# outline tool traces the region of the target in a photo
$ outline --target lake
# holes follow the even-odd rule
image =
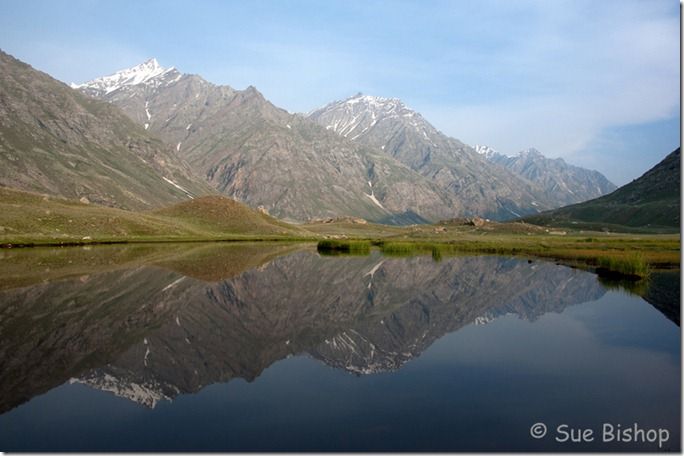
[[[0,450],[177,450],[504,451],[508,450],[545,451],[680,451],[681,397],[679,271],[657,272],[647,284],[631,286],[603,282],[595,274],[545,261],[499,256],[389,257],[375,251],[365,256],[321,256],[312,245],[266,244],[157,245],[14,249],[0,252]]]

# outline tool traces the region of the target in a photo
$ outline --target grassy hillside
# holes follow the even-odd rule
[[[203,197],[152,212],[135,212],[83,203],[71,200],[26,192],[0,187],[0,244],[32,244],[90,242],[115,242],[169,240],[255,239],[270,238],[314,237],[312,233],[269,217],[225,197]]]
[[[639,178],[608,195],[582,203],[569,206],[524,218],[525,222],[546,226],[557,226],[600,231],[633,232],[678,232],[680,224],[680,208],[681,204],[680,191],[681,180],[680,161],[680,148],[671,153],[658,164]]]
[[[221,196],[207,196],[181,203],[154,211],[152,215],[159,216],[196,227],[203,230],[210,229],[215,232],[226,233],[263,235],[283,235],[301,233],[300,229],[263,213],[254,210],[230,198]]]

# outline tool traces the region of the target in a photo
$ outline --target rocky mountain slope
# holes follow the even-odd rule
[[[518,214],[528,214],[601,195],[608,189],[601,188],[602,193],[594,194],[595,186],[584,177],[564,176],[565,171],[580,174],[579,168],[564,166],[560,163],[537,165],[538,169],[544,169],[543,173],[529,169],[524,163],[506,164],[484,155],[467,145],[440,132],[418,113],[395,98],[383,98],[358,94],[345,100],[334,102],[309,114],[309,118],[351,140],[385,152],[427,177],[457,197],[462,204],[461,208],[462,214],[478,214],[497,219],[509,219]],[[602,185],[609,184],[603,177]]]
[[[673,232],[679,231],[680,223],[681,154],[679,147],[639,178],[609,194],[586,202],[543,213],[536,216],[525,218],[528,222],[541,225],[582,227],[600,230],[620,230],[631,229]]]
[[[519,176],[540,186],[549,198],[559,202],[561,206],[577,203],[602,196],[614,191],[617,187],[598,171],[590,170],[566,163],[562,158],[552,159],[546,157],[534,148],[526,149],[513,156],[504,155],[487,146],[476,145],[475,150],[493,163],[499,164]]]
[[[410,222],[441,219],[458,211],[453,198],[432,182],[396,160],[343,139],[299,115],[290,114],[270,103],[253,86],[241,91],[227,86],[214,85],[195,75],[182,74],[173,68],[164,69],[153,59],[136,67],[74,87],[86,94],[104,99],[120,107],[137,123],[169,144],[201,175],[217,190],[255,208],[261,206],[274,216],[298,220],[343,215],[351,215],[382,222]]]
[[[572,198],[573,189],[560,185],[550,191],[540,182],[488,161],[469,146],[439,132],[416,112],[409,109],[398,100],[358,95],[342,102],[335,102],[305,117],[291,114],[271,104],[253,86],[242,91],[226,86],[216,86],[195,75],[183,74],[173,68],[164,68],[154,58],[140,65],[74,87],[86,94],[109,101],[119,106],[136,122],[169,144],[219,191],[253,207],[261,206],[277,217],[297,220],[346,215],[387,223],[408,223],[474,215],[498,219],[508,219],[560,206]]]
[[[163,142],[152,137],[114,106],[85,96],[56,80],[0,51],[0,181],[0,185],[126,209],[148,209],[202,195],[215,193],[211,187],[194,175],[188,166]]]
[[[500,167],[492,165],[469,146],[438,131],[418,113],[405,106],[399,99],[368,96],[358,94],[345,100],[333,102],[324,107],[309,114],[308,118],[350,140],[382,152],[400,161],[441,187],[458,200],[458,215],[477,215],[497,219],[508,219],[523,214],[536,213],[538,209],[557,207],[554,201],[547,198],[531,183]]]

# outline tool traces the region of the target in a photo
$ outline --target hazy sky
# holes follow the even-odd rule
[[[472,145],[485,143],[508,155],[531,146],[552,157],[562,157],[571,163],[600,170],[618,186],[636,178],[679,145],[680,75],[679,3],[673,0],[406,1],[339,0],[293,1],[57,1],[3,0],[0,16],[0,48],[63,81],[82,82],[156,57],[163,66],[174,66],[183,72],[200,74],[209,81],[241,89],[253,84],[275,104],[292,112],[307,112],[336,99],[343,99],[358,92],[401,99],[445,133]]]

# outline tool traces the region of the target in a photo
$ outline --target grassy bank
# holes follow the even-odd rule
[[[591,241],[582,238],[562,239],[541,237],[521,240],[513,236],[508,239],[504,237],[486,241],[472,240],[452,241],[445,243],[418,242],[416,248],[424,252],[438,250],[443,254],[452,253],[469,253],[507,255],[550,259],[570,266],[591,269],[602,275],[610,275],[632,279],[646,278],[652,269],[680,267],[680,240],[669,237],[641,239],[628,236],[615,239]]]
[[[419,254],[431,254],[437,261],[445,255],[466,254],[492,254],[547,258],[574,266],[591,268],[602,274],[639,278],[647,277],[651,269],[680,267],[680,235],[632,234],[602,233],[551,229],[524,223],[486,223],[474,226],[453,221],[434,225],[388,226],[369,223],[349,218],[302,225],[288,224],[225,197],[208,197],[195,199],[154,211],[134,212],[30,193],[0,187],[0,246],[82,245],[93,244],[121,244],[223,241],[321,241],[317,250],[329,254],[367,254],[374,244],[387,255],[401,256]]]
[[[448,255],[475,254],[511,255],[532,258],[541,258],[553,260],[570,266],[593,270],[601,275],[637,280],[647,277],[652,269],[661,268],[677,268],[680,263],[680,243],[678,237],[670,236],[654,236],[643,237],[626,236],[606,238],[591,238],[581,237],[561,238],[553,236],[532,236],[501,235],[486,240],[464,236],[460,239],[453,239],[442,241],[427,238],[407,240],[376,239],[371,242],[387,256],[405,256],[429,254],[436,260]],[[336,249],[342,251],[360,241],[350,241],[336,240]],[[319,250],[322,243],[326,244],[332,241],[319,241]]]
[[[370,241],[364,240],[320,240],[317,245],[317,250],[322,253],[339,253],[362,254],[366,254],[370,253],[371,245]]]

